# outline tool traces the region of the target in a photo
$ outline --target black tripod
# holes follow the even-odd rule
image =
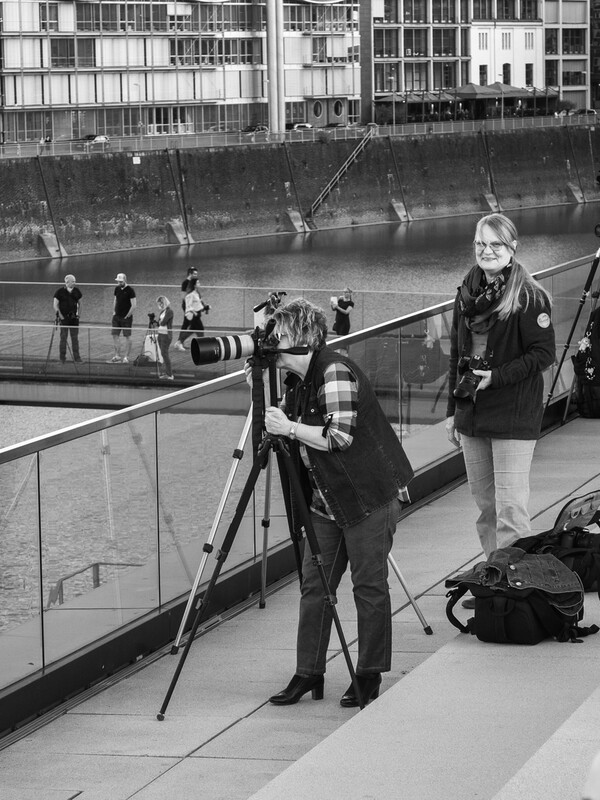
[[[257,354],[251,358],[253,383],[253,441],[255,454],[253,464],[241,494],[232,520],[216,555],[217,563],[204,593],[196,602],[196,614],[183,651],[160,710],[156,718],[162,721],[200,623],[205,618],[212,592],[239,528],[261,471],[268,465],[271,452],[276,454],[283,489],[286,512],[291,535],[297,547],[297,528],[303,529],[312,555],[312,560],[318,571],[324,590],[325,600],[330,606],[333,619],[360,708],[365,708],[362,695],[336,608],[337,598],[331,592],[322,562],[321,553],[296,469],[286,445],[281,437],[264,433],[264,399],[263,370],[268,367],[271,405],[277,406],[276,358],[280,352],[306,353],[308,348],[291,348],[287,350],[277,350],[261,356]],[[292,511],[292,497],[298,525],[294,525],[294,515]]]

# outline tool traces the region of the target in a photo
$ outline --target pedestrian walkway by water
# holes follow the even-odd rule
[[[486,645],[456,632],[445,619],[444,578],[481,557],[474,531],[475,510],[466,484],[416,511],[398,527],[393,554],[434,633],[428,637],[394,577],[390,578],[395,612],[393,671],[384,677],[383,695],[363,712],[340,708],[339,698],[350,682],[339,646],[333,639],[323,702],[304,698],[297,706],[273,708],[265,699],[286,684],[294,669],[294,646],[298,595],[296,581],[269,597],[265,610],[254,606],[223,621],[194,643],[162,723],[155,720],[178,659],[168,653],[132,668],[130,675],[108,682],[56,713],[53,720],[0,751],[0,796],[5,800],[157,800],[161,798],[227,800],[301,800],[430,799],[493,800],[578,800],[591,757],[600,747],[600,693],[597,689],[600,634],[577,646],[548,641],[534,647]],[[532,509],[536,531],[548,528],[567,498],[600,485],[597,450],[600,421],[577,419],[539,442],[532,472]],[[355,654],[355,625],[349,580],[344,580],[338,607],[345,634]],[[600,603],[595,595],[586,595],[586,623],[600,622]]]

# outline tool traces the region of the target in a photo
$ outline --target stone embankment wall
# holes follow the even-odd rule
[[[55,238],[68,254],[177,243],[176,233],[197,242],[294,230],[322,190],[354,150],[359,140],[303,143],[269,143],[228,148],[207,148],[5,160],[0,162],[0,261],[38,256],[41,233]],[[562,127],[516,131],[373,138],[314,214],[312,224],[318,228],[367,224],[567,203],[588,202],[600,199],[596,177],[600,144],[598,130],[587,127]]]

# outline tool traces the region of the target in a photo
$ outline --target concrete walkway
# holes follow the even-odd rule
[[[592,757],[600,748],[600,634],[579,644],[545,642],[533,647],[484,644],[458,632],[446,621],[444,579],[481,557],[474,529],[475,510],[466,484],[412,514],[398,529],[393,554],[434,635],[427,636],[394,575],[390,576],[394,614],[394,670],[384,677],[381,697],[361,712],[339,707],[339,698],[350,682],[340,646],[333,638],[323,701],[314,703],[308,695],[295,706],[277,708],[265,699],[285,685],[293,673],[298,591],[296,582],[268,597],[265,610],[254,606],[216,626],[193,644],[162,723],[156,720],[179,657],[165,654],[90,692],[0,752],[0,797],[4,800],[156,800],[160,798],[223,800],[343,800],[428,800],[434,798],[453,800],[579,800]],[[548,529],[568,498],[600,486],[600,420],[577,420],[539,441],[534,462],[531,505],[536,530]],[[337,607],[351,651],[355,655],[355,626],[349,581],[345,579]],[[600,623],[600,604],[596,595],[586,595],[585,624]]]

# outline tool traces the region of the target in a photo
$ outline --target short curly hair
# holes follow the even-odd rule
[[[277,330],[281,333],[288,334],[292,346],[308,346],[311,351],[322,349],[325,345],[327,336],[327,320],[323,310],[306,299],[299,297],[279,306],[274,312],[271,319],[275,321]]]

